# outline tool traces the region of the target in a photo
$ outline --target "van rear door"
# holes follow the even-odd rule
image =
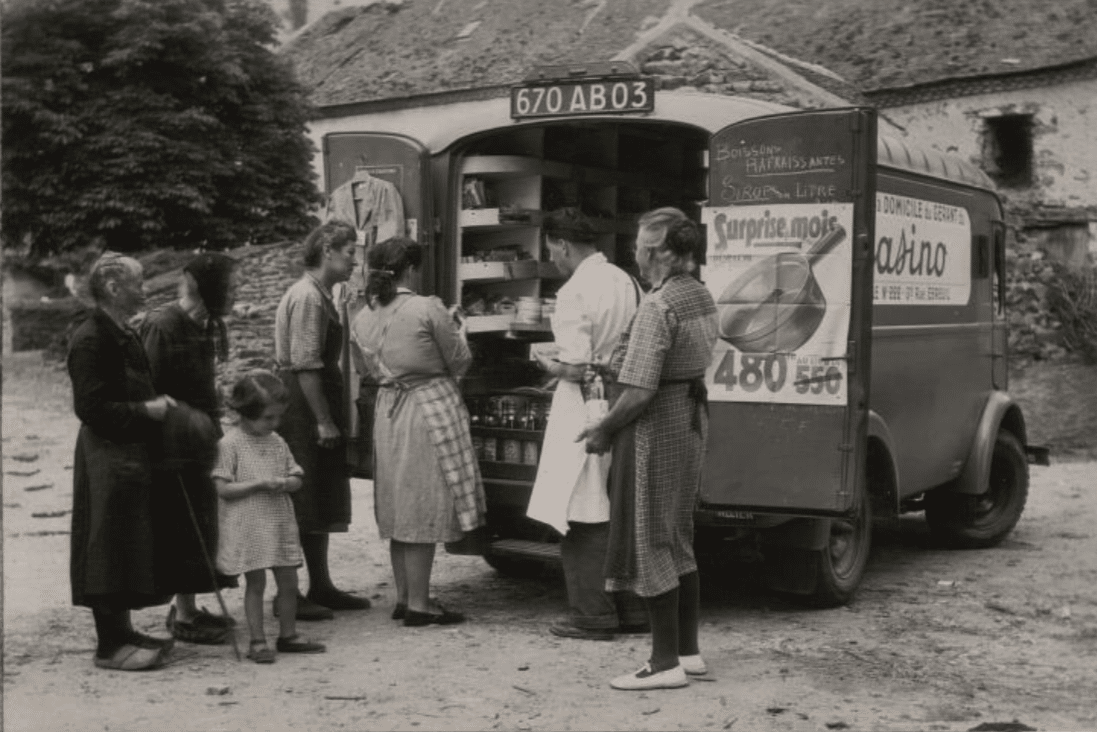
[[[873,109],[854,108],[766,116],[730,125],[713,135],[709,153],[709,202],[702,213],[707,233],[707,259],[702,276],[717,302],[721,333],[706,377],[710,402],[710,430],[700,507],[740,519],[752,512],[827,516],[849,511],[863,486],[869,385],[872,290],[871,260],[875,209],[876,120]]]
[[[356,177],[372,176],[393,183],[401,196],[405,221],[405,235],[418,241],[426,247],[421,276],[420,293],[431,294],[434,276],[432,196],[430,186],[430,156],[425,146],[410,137],[383,133],[338,133],[325,136],[323,142],[325,183],[328,195]],[[351,429],[348,441],[348,464],[356,477],[372,478],[372,405],[376,390],[368,381],[362,385],[349,353],[349,342],[344,342],[343,370],[347,377],[347,417]],[[354,290],[362,289],[366,265],[364,251],[360,250],[356,270],[349,283]],[[354,297],[348,308],[348,319],[352,319],[364,302],[361,297]],[[372,241],[372,234],[367,231],[359,240]],[[361,212],[366,203],[357,201],[356,205]],[[344,328],[344,335],[349,334],[349,328]]]

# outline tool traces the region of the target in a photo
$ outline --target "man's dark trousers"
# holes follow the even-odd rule
[[[647,625],[649,619],[646,607],[634,593],[606,593],[604,567],[610,531],[610,522],[596,523],[569,522],[569,530],[561,542],[561,555],[570,609],[570,621],[577,627],[589,630],[612,630],[622,627]]]

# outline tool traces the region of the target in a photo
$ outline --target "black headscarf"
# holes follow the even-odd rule
[[[227,330],[223,320],[229,306],[229,292],[232,271],[236,260],[223,254],[212,252],[199,254],[184,267],[184,271],[194,277],[200,297],[208,313],[207,335],[215,341],[218,359],[224,362],[228,357],[228,347]]]

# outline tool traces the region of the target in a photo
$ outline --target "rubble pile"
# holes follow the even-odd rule
[[[751,98],[798,108],[818,107],[818,102],[766,74],[764,70],[753,64],[729,56],[726,49],[693,32],[683,30],[664,44],[653,46],[648,54],[639,60],[642,74],[654,76],[657,89],[674,89],[692,87],[702,92]]]

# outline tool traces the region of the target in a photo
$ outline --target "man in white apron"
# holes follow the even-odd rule
[[[609,537],[610,508],[607,481],[612,455],[587,454],[584,443],[574,441],[587,422],[581,383],[589,365],[606,363],[621,334],[630,324],[640,298],[640,289],[631,276],[609,262],[597,247],[597,231],[578,210],[569,208],[547,214],[542,225],[552,260],[569,279],[557,293],[552,325],[557,350],[553,358],[537,352],[538,363],[559,381],[554,395],[536,480],[526,515],[551,526],[564,534],[561,551],[571,617],[549,629],[556,636],[595,640],[612,640],[615,633],[643,631],[647,626],[647,612],[637,597],[606,593],[603,569]]]

